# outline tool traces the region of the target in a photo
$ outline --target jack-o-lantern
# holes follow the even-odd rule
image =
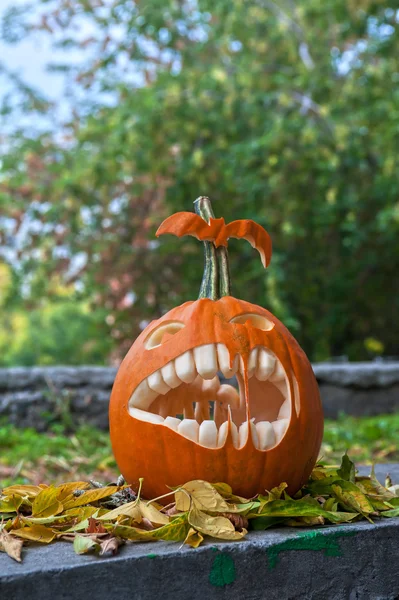
[[[225,224],[223,219],[214,219],[208,198],[202,197],[195,202],[195,213],[177,213],[164,221],[156,234],[172,233],[178,236],[190,234],[205,242],[205,269],[199,299],[174,308],[158,320],[150,323],[133,344],[118,371],[112,393],[110,407],[110,426],[112,446],[117,463],[126,480],[133,484],[143,476],[143,493],[148,497],[160,496],[186,481],[197,479],[230,484],[236,493],[249,497],[284,482],[288,482],[288,493],[295,493],[306,481],[317,459],[323,431],[323,418],[317,383],[306,356],[288,330],[268,310],[231,296],[227,252],[227,238],[234,237],[247,239],[259,251],[265,268],[271,259],[271,241],[265,230],[252,221],[246,220]],[[227,380],[235,376],[240,390],[229,383],[220,383],[220,373]]]

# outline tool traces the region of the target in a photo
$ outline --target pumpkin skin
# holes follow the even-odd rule
[[[143,476],[143,494],[147,497],[162,496],[173,487],[194,479],[228,483],[236,494],[250,497],[287,481],[287,492],[292,495],[306,482],[317,459],[323,432],[323,416],[317,383],[308,359],[293,337],[280,321],[264,308],[225,295],[216,301],[206,298],[184,304],[171,310],[160,319],[151,323],[135,341],[119,368],[112,392],[110,406],[110,431],[113,450],[118,466],[126,481],[134,485]],[[233,443],[232,427],[229,416],[228,434],[223,446],[214,448],[205,447],[160,423],[152,423],[133,417],[129,411],[129,402],[133,393],[143,380],[189,350],[210,344],[224,344],[229,352],[231,364],[237,353],[241,358],[241,375],[238,375],[241,392],[241,402],[245,401],[247,415],[243,414],[242,409],[231,411],[233,422],[236,414],[241,422],[248,420],[258,411],[262,419],[262,402],[267,405],[267,394],[261,403],[257,392],[256,406],[251,405],[251,380],[247,378],[249,355],[254,348],[264,347],[275,355],[284,369],[289,390],[290,418],[284,435],[277,445],[266,450],[256,448],[250,433],[242,448]],[[184,325],[172,336],[150,349],[145,343],[159,326],[169,322],[179,322]],[[231,320],[246,314],[262,317],[271,325],[267,330],[254,326],[250,319],[242,323]]]

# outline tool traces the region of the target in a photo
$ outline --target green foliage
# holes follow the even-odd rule
[[[250,4],[237,0],[201,0],[196,4],[149,0],[142,7],[127,0],[115,0],[106,8],[91,0],[49,3],[36,0],[45,16],[37,23],[33,12],[8,14],[5,33],[14,42],[13,31],[50,35],[63,50],[78,49],[81,61],[66,69],[74,117],[60,129],[32,133],[18,129],[8,138],[1,155],[0,207],[7,220],[0,220],[0,245],[10,245],[17,253],[14,285],[31,302],[56,293],[53,281],[61,276],[80,288],[92,307],[105,307],[114,342],[122,354],[144,319],[151,319],[181,301],[196,297],[201,277],[200,248],[190,241],[164,240],[158,248],[149,242],[159,221],[173,210],[188,210],[196,195],[211,195],[217,217],[254,218],[267,228],[274,241],[274,259],[266,276],[252,250],[232,241],[233,294],[270,308],[290,327],[313,361],[341,354],[357,359],[398,352],[394,324],[399,307],[396,283],[399,265],[398,142],[398,76],[399,28],[394,5],[366,0],[357,3],[340,0]],[[51,120],[54,108],[41,100],[17,104],[25,114]],[[74,35],[83,21],[93,24],[93,34],[87,41]],[[29,229],[16,248],[8,240],[24,227]],[[20,95],[31,100],[33,92],[14,81]],[[78,270],[73,260],[84,257]]]

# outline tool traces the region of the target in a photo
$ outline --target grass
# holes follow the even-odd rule
[[[67,433],[62,425],[54,425],[48,433],[39,433],[32,429],[18,429],[8,424],[0,424],[0,487],[16,482],[25,483],[59,482],[91,478],[114,482],[118,474],[116,465],[112,455],[108,434],[92,427],[86,426],[80,428],[72,434]],[[355,463],[390,462],[399,461],[399,415],[390,415],[356,418],[342,415],[337,421],[327,420],[321,454],[327,463],[332,464],[339,462],[343,453],[347,450]]]

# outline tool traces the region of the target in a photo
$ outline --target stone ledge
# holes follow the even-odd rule
[[[90,555],[77,556],[68,542],[24,549],[22,564],[16,563],[0,552],[0,597],[15,600],[45,600],[50,597],[59,600],[76,600],[93,596],[98,600],[156,600],[160,598],[203,600],[225,599],[266,600],[305,599],[310,600],[396,600],[399,595],[399,578],[397,572],[397,543],[399,532],[399,519],[381,519],[374,524],[363,522],[315,529],[277,528],[261,532],[251,532],[244,541],[232,543],[216,543],[210,540],[197,550],[170,543],[129,544],[115,557],[100,559]],[[377,474],[381,480],[389,469],[395,482],[399,480],[399,465],[377,465]],[[359,470],[365,474],[369,469],[364,467]]]
[[[0,369],[0,418],[5,417],[12,423],[21,427],[31,426],[44,432],[52,422],[62,421],[68,411],[68,423],[88,423],[104,429],[108,429],[108,403],[116,372],[116,368],[104,367],[44,367]],[[385,363],[369,362],[371,363],[326,363],[313,366],[319,384],[325,416],[329,418],[335,418],[341,413],[362,416],[396,412],[399,408],[399,362]]]
[[[396,564],[399,519],[386,519],[373,525],[364,522],[325,528],[300,530],[293,528],[278,529],[250,533],[244,542],[222,543],[207,542],[197,550],[164,542],[128,545],[122,548],[119,556],[100,559],[93,556],[75,556],[71,544],[60,542],[53,546],[29,548],[24,551],[24,562],[20,564],[14,562],[5,555],[0,555],[0,597],[15,600],[45,600],[49,598],[76,600],[95,596],[96,600],[154,600],[161,598],[200,600],[210,600],[222,598],[253,600],[279,600],[299,598],[310,600],[347,600],[396,599],[399,594],[399,581]]]

